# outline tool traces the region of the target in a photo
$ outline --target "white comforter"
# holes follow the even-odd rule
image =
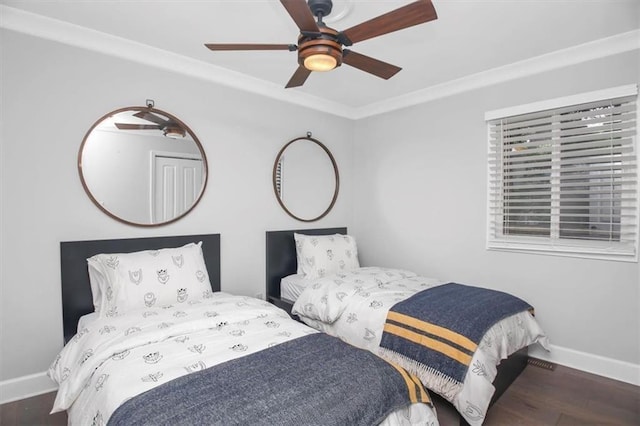
[[[396,303],[406,299],[417,292],[445,283],[439,280],[419,276],[412,272],[400,270],[374,267],[366,267],[314,280],[300,295],[293,306],[293,313],[299,315],[304,322],[317,329],[340,338],[356,346],[378,353],[384,325],[388,310]],[[524,312],[501,320],[485,334],[474,356],[461,390],[454,395],[442,389],[431,389],[449,400],[471,425],[480,425],[484,420],[488,406],[495,389],[492,383],[497,373],[497,366],[501,360],[520,349],[538,341],[547,348],[547,338],[531,314]]]
[[[63,349],[49,369],[49,376],[60,385],[52,412],[69,409],[69,425],[104,425],[119,405],[128,399],[175,378],[315,332],[301,323],[291,320],[284,311],[262,300],[226,294],[220,292],[205,300],[182,307],[151,308],[116,317],[98,319],[84,326]],[[434,411],[424,404],[415,404],[401,412],[395,413],[388,418],[389,424],[411,424],[438,425]]]

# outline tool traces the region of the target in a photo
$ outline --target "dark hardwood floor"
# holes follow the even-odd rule
[[[620,382],[561,366],[552,371],[529,365],[490,411],[484,424],[488,426],[541,426],[640,425],[640,387]],[[0,405],[0,426],[15,426],[65,425],[67,421],[66,413],[49,414],[55,396],[54,392],[14,402]],[[441,426],[452,426],[457,424],[455,413],[451,407],[435,402]]]
[[[640,387],[621,382],[558,365],[553,371],[529,365],[489,411],[484,424],[488,426],[545,426],[636,425],[640,425]],[[456,424],[455,415],[452,407],[436,405],[441,426],[452,426]]]
[[[49,393],[17,401],[0,405],[0,425],[5,426],[12,426],[16,425],[29,426],[52,425],[67,425],[67,417],[66,412],[57,413],[50,415],[51,408],[55,399],[55,392]]]

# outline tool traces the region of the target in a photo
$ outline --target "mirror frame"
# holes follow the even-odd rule
[[[77,162],[78,171],[82,185],[86,194],[97,207],[108,216],[122,223],[140,227],[156,227],[166,225],[177,221],[185,216],[193,210],[201,200],[207,186],[209,171],[207,158],[203,147],[194,132],[181,120],[168,112],[149,106],[130,106],[117,109],[109,112],[98,119],[89,129],[86,133],[83,139],[78,153]],[[91,192],[84,178],[83,171],[82,157],[86,143],[93,130],[105,120],[112,116],[127,111],[143,111],[160,114],[179,124],[190,136],[197,146],[202,156],[204,181],[200,193],[190,208],[178,216],[170,220],[157,223],[140,223],[127,220],[118,216],[104,208]]]
[[[327,215],[332,209],[336,202],[338,196],[340,184],[339,174],[337,164],[332,154],[326,146],[310,135],[296,138],[284,145],[277,155],[274,163],[272,175],[272,181],[274,193],[278,202],[282,208],[288,215],[297,220],[304,222],[313,222],[319,220]],[[327,209],[317,217],[309,219],[300,218],[290,211],[285,205],[278,193],[277,186],[277,168],[281,157],[287,147],[299,140],[307,140],[316,144],[328,155],[333,167],[335,179],[335,188],[333,197]]]

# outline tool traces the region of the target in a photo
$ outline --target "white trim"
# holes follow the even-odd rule
[[[37,373],[29,375],[7,380],[0,382],[0,404],[2,404],[35,396],[54,391],[57,389],[57,385],[47,376],[46,372]]]
[[[637,84],[630,84],[621,86],[567,96],[517,106],[509,107],[491,111],[485,112],[485,121],[510,117],[533,112],[542,111],[569,106],[599,101],[605,99],[611,99],[637,95],[638,93],[638,88]]]
[[[10,30],[42,38],[120,58],[234,88],[343,117],[352,118],[352,109],[341,104],[297,91],[285,91],[281,85],[252,77],[198,60],[137,42],[55,19],[0,4],[0,27]]]
[[[355,113],[355,119],[368,117],[432,101],[465,92],[490,86],[508,81],[562,68],[613,55],[640,49],[640,29],[638,29],[549,53],[447,82],[417,91],[381,102],[358,108]]]
[[[90,50],[178,73],[279,100],[353,120],[364,118],[428,102],[469,91],[532,75],[626,52],[640,49],[640,29],[630,31],[535,57],[433,86],[380,102],[358,107],[352,107],[296,91],[285,91],[280,85],[245,75],[204,62],[129,40],[0,4],[0,27],[10,30]]]
[[[587,248],[579,251],[579,247],[557,246],[552,242],[548,242],[546,246],[542,244],[539,248],[534,245],[515,242],[495,240],[487,240],[486,250],[491,251],[498,251],[527,254],[549,255],[551,256],[570,257],[586,259],[638,263],[638,254],[634,248],[632,253],[621,251],[617,252],[612,248],[609,253],[604,252],[595,252],[591,249]],[[490,233],[490,225],[487,232]]]
[[[591,354],[555,345],[550,345],[550,352],[545,351],[541,346],[535,345],[529,349],[529,356],[541,359],[586,372],[639,386],[640,386],[640,364],[631,363],[593,354]]]

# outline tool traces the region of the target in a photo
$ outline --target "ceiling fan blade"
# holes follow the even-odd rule
[[[347,49],[343,49],[343,63],[374,75],[384,79],[389,79],[402,69],[402,68],[396,66]]]
[[[419,0],[414,2],[345,30],[341,33],[352,43],[358,42],[389,33],[437,19],[437,14],[433,5],[430,0]]]
[[[282,4],[301,31],[312,32],[321,32],[310,9],[305,0],[280,0]]]
[[[255,50],[286,50],[293,51],[297,50],[297,46],[290,44],[235,44],[213,43],[209,43],[204,45],[212,51],[232,51]]]
[[[300,65],[284,88],[288,88],[302,86],[305,82],[308,77],[312,72],[304,67],[305,66]]]
[[[152,122],[164,127],[165,126],[169,124],[169,121],[161,118],[156,115],[151,113],[147,111],[141,111],[132,115],[134,116]]]
[[[162,128],[158,125],[143,125],[139,124],[121,123],[115,123],[115,125],[118,129],[123,130],[146,130],[157,129],[155,130]]]

